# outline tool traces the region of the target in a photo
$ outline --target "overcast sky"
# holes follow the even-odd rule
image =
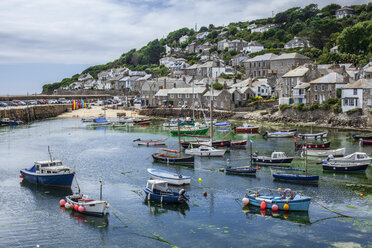
[[[325,1],[315,0],[311,1],[283,0],[172,0],[67,0],[0,0],[0,95],[33,92],[40,92],[42,84],[59,81],[64,78],[80,72],[89,65],[104,64],[117,58],[123,53],[133,48],[140,48],[152,39],[164,37],[170,32],[183,27],[206,26],[213,23],[215,26],[226,25],[231,22],[253,20],[259,18],[265,18],[292,7],[298,6],[303,7],[312,3],[317,3],[320,8],[333,2],[343,6],[355,4],[368,3],[369,1],[355,0]]]

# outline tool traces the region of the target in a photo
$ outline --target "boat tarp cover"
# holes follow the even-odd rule
[[[106,118],[97,118],[93,120],[95,121],[93,122],[98,123],[102,123],[107,122]]]
[[[231,125],[231,122],[222,122],[214,124],[214,126],[224,126]]]
[[[24,170],[31,172],[36,172],[36,167],[34,164],[31,168],[27,169]]]

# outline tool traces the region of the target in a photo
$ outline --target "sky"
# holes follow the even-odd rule
[[[151,40],[164,37],[170,32],[183,27],[194,28],[196,23],[198,27],[214,24],[215,26],[226,25],[231,22],[244,21],[270,17],[274,14],[292,7],[303,7],[314,2],[321,8],[331,3],[336,3],[343,6],[370,2],[363,0],[306,0],[300,1],[294,0],[175,0],[53,0],[0,0],[0,95],[16,94],[39,93],[43,84],[57,82],[65,78],[81,72],[90,65],[103,64],[118,58],[122,54],[133,48],[140,48]]]

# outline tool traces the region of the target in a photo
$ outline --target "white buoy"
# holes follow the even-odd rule
[[[249,203],[249,199],[245,197],[242,199],[242,203],[245,205],[248,205]]]

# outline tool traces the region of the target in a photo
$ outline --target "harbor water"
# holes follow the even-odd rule
[[[372,247],[372,170],[371,165],[365,173],[351,174],[324,173],[318,158],[308,158],[308,172],[321,176],[318,185],[294,184],[274,181],[269,167],[262,167],[254,178],[223,174],[219,169],[228,166],[247,166],[250,159],[250,148],[228,151],[223,158],[195,158],[195,169],[154,163],[151,154],[161,151],[159,147],[139,147],[132,140],[167,138],[167,148],[178,149],[178,137],[170,136],[160,121],[148,127],[127,127],[119,129],[99,128],[89,128],[77,118],[41,121],[15,128],[0,128],[0,173],[2,177],[0,191],[0,247],[97,247],[290,247]],[[284,189],[288,188],[314,198],[308,212],[281,212],[275,214],[252,207],[243,207],[241,200],[247,191],[254,188]],[[184,188],[192,201],[185,205],[171,205],[146,201],[143,189],[148,178],[147,168],[163,169],[192,177],[191,186],[171,187],[176,191]],[[76,170],[76,178],[71,189],[65,190],[33,185],[19,178],[20,169],[31,167],[36,160],[49,160],[48,145],[54,157]],[[253,141],[252,151],[268,155],[275,151],[283,151],[289,156],[296,156],[292,167],[305,169],[305,158],[300,157],[300,151],[295,151],[293,138],[264,139],[261,135],[236,134],[216,130],[215,139],[244,139]],[[111,206],[104,217],[85,216],[59,207],[59,199],[79,190],[93,198],[99,198],[100,192],[99,179],[103,179],[103,199],[108,201]],[[327,140],[331,141],[331,148],[346,147],[346,155],[359,150],[372,156],[372,147],[363,147],[350,138],[352,131],[330,130]],[[319,132],[325,130],[317,128],[299,128],[300,133]],[[260,131],[276,127],[261,125]],[[327,211],[323,205],[335,212]]]

